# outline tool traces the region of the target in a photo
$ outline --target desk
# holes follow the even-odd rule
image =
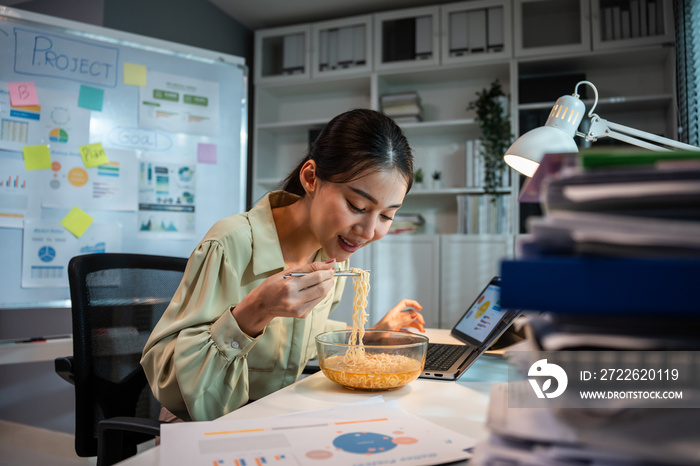
[[[320,371],[314,374],[222,417],[221,420],[249,419],[323,409],[355,402],[380,395],[386,400],[396,400],[400,407],[405,411],[478,440],[484,440],[488,434],[485,425],[491,384],[508,381],[507,363],[499,356],[485,354],[456,382],[424,379],[419,379],[400,389],[392,391],[366,392],[348,390],[329,380]],[[158,465],[160,460],[159,447],[154,447],[119,464],[133,466]],[[426,333],[432,342],[458,342],[449,335],[449,330],[430,329]]]
[[[27,343],[9,343],[0,345],[0,365],[22,363],[45,361],[52,361],[59,357],[71,356],[73,353],[73,344],[72,337],[66,337],[64,338],[47,340],[43,342]]]

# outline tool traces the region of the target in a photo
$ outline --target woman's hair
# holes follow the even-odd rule
[[[316,175],[320,180],[341,183],[346,183],[366,174],[370,171],[388,171],[394,169],[403,175],[407,183],[407,193],[413,184],[413,156],[406,138],[399,126],[389,117],[379,112],[366,109],[355,109],[336,116],[326,125],[316,139],[310,146],[306,156],[284,181],[283,187],[285,191],[304,196],[305,191],[300,181],[300,171],[306,161],[314,160],[316,164]]]

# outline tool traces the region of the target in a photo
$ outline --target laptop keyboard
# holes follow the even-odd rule
[[[426,357],[426,361],[424,370],[437,371],[447,371],[461,355],[467,350],[472,350],[469,346],[460,345],[438,344],[431,344],[429,343]]]

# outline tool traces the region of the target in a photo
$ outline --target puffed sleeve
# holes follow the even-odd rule
[[[236,409],[248,401],[248,374],[246,356],[260,336],[251,338],[242,332],[230,311],[242,298],[238,273],[228,262],[224,249],[217,241],[205,241],[198,246],[190,258],[182,281],[169,306],[153,331],[146,345],[141,362],[155,397],[171,412],[184,419],[201,420],[212,420]]]

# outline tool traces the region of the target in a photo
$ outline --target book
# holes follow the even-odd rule
[[[387,106],[383,106],[383,112],[387,115],[392,116],[396,116],[419,115],[421,112],[421,107],[416,103],[407,103],[409,104],[404,104]]]
[[[477,10],[473,10],[469,12],[469,47],[470,53],[480,53],[486,50],[487,39],[486,30],[487,21],[485,9],[479,9]]]
[[[504,42],[504,36],[503,32],[504,28],[503,11],[503,7],[491,7],[486,10],[488,19],[487,28],[487,45],[488,51],[499,51],[503,50]]]
[[[362,65],[366,64],[365,47],[365,25],[357,25],[353,27],[353,60],[355,65]]]
[[[449,30],[450,38],[449,42],[450,54],[452,56],[459,56],[468,52],[468,12],[466,11],[450,12],[449,19]]]
[[[415,59],[427,59],[432,57],[432,16],[422,16],[415,19]]]
[[[348,26],[346,27],[342,27],[338,29],[337,44],[338,51],[337,54],[337,60],[339,67],[346,68],[353,64],[354,60],[354,51],[353,26]]]
[[[697,297],[697,278],[700,274],[700,260],[694,260],[634,257],[630,258],[581,257],[566,256],[543,256],[538,258],[503,261],[501,265],[502,288],[501,303],[504,308],[560,313],[598,315],[644,315],[667,319],[676,316],[697,316],[699,307]]]
[[[384,94],[380,96],[380,102],[382,107],[394,105],[398,105],[414,103],[420,103],[420,98],[417,92],[413,91],[409,91],[405,92]]]

